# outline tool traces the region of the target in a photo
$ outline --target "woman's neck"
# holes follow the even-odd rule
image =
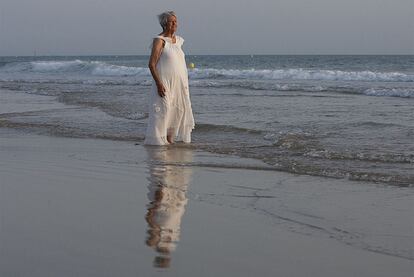
[[[160,34],[164,36],[164,37],[168,37],[173,38],[174,37],[174,33],[172,32],[164,32]]]

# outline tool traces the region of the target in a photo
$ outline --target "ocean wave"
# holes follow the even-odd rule
[[[414,155],[404,154],[377,153],[350,152],[340,152],[325,150],[318,150],[312,149],[304,154],[304,156],[314,158],[326,159],[331,160],[355,160],[373,162],[396,163],[406,163],[410,164],[414,163]]]
[[[280,83],[257,80],[204,80],[189,80],[190,87],[195,88],[210,88],[214,89],[221,88],[237,89],[238,93],[242,93],[240,89],[246,90],[246,93],[236,95],[251,96],[255,96],[255,94],[248,91],[263,91],[286,92],[325,92],[349,94],[356,94],[369,96],[388,97],[414,98],[414,88],[408,87],[396,87],[392,88],[376,87],[362,87],[359,85],[338,85],[332,84],[318,85],[302,83]],[[0,83],[2,88],[9,88],[15,84],[22,85],[26,84],[31,85],[53,84],[60,85],[75,85],[98,86],[136,86],[149,87],[152,83],[152,79],[148,78],[143,79],[131,78],[109,78],[103,79],[89,78],[83,78],[79,79],[67,77],[66,79],[57,78],[53,79],[49,78],[43,79],[4,78],[3,78],[0,77]]]
[[[189,79],[238,79],[261,80],[313,80],[336,81],[368,81],[391,82],[414,82],[414,75],[401,72],[352,71],[331,70],[294,68],[286,69],[227,69],[205,68],[196,68],[189,70]],[[8,63],[0,68],[0,72],[16,73],[21,72],[46,73],[72,73],[87,74],[95,76],[134,76],[151,77],[150,72],[148,68],[142,67],[115,65],[99,61],[83,61],[78,59],[71,61],[46,61],[18,62]]]
[[[132,67],[116,65],[113,65],[100,62],[91,62],[92,64],[92,69],[91,74],[93,75],[104,76],[137,76],[135,75],[142,76],[150,76],[150,72],[148,68],[136,67]]]
[[[269,82],[258,81],[242,80],[244,81],[236,80],[217,81],[207,80],[190,80],[190,86],[198,87],[215,88],[239,88],[253,90],[259,90],[282,91],[303,91],[318,92],[325,91],[329,88],[326,86],[317,85],[301,84],[293,84],[295,83],[288,84]]]
[[[123,116],[124,118],[134,120],[140,120],[148,118],[148,113],[140,112],[136,112],[134,113],[130,113]]]
[[[243,70],[233,69],[215,69],[211,68],[201,69],[196,68],[189,71],[190,78],[199,79],[252,79],[275,80],[314,80],[337,81],[374,81],[397,82],[414,82],[414,75],[407,74],[399,72],[385,72],[363,71],[351,71],[329,70],[324,70],[292,69],[278,69],[272,70],[268,69],[264,70],[248,69]]]
[[[383,86],[377,87],[365,87],[360,84],[335,84],[331,83],[322,85],[318,84],[300,83],[293,83],[273,82],[258,80],[190,80],[190,86],[194,87],[217,88],[238,88],[250,90],[266,91],[295,92],[328,92],[350,94],[357,94],[371,96],[399,97],[406,98],[414,98],[414,87],[398,87],[384,88]],[[376,84],[368,84],[372,86]]]
[[[146,76],[150,77],[150,73],[148,68],[108,64],[108,63],[97,61],[90,61],[75,60],[71,61],[44,61],[22,62],[9,63],[0,68],[0,72],[13,73],[25,72],[34,73],[51,73],[55,74],[64,73],[74,73],[98,76]]]
[[[388,153],[382,152],[371,153],[359,151],[351,152],[353,151],[336,151],[324,149],[323,146],[319,143],[317,138],[314,134],[298,129],[297,130],[283,131],[276,133],[268,133],[263,138],[268,141],[272,142],[272,145],[278,148],[294,152],[304,157],[322,159],[334,161],[335,160],[348,160],[372,162],[395,163],[406,163],[410,164],[414,163],[414,155],[402,153]]]
[[[414,88],[391,88],[387,89],[383,88],[369,88],[362,93],[369,96],[384,96],[395,97],[410,98],[414,98]]]
[[[262,138],[267,141],[271,141],[273,145],[279,147],[292,150],[302,149],[308,144],[309,144],[314,135],[308,132],[302,130],[298,129],[297,130],[281,131],[274,133],[268,133]]]
[[[260,130],[243,128],[230,125],[222,125],[212,124],[201,123],[197,124],[197,131],[200,132],[226,132],[237,133],[237,134],[241,133],[256,134],[260,134],[263,132]]]
[[[124,85],[137,86],[137,85],[142,86],[151,86],[152,80],[148,78],[148,79],[139,80],[133,79],[75,79],[65,78],[67,79],[61,79],[57,78],[53,79],[39,79],[5,78],[0,78],[0,82],[8,83],[25,84],[57,84],[61,85],[70,84],[76,85],[76,84],[80,85],[84,84],[85,85],[110,86]]]

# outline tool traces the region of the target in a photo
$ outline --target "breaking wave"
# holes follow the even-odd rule
[[[364,91],[363,94],[370,96],[384,96],[395,97],[410,98],[414,98],[414,88],[390,88],[386,89],[382,88],[371,88]]]
[[[329,70],[321,70],[293,69],[278,69],[272,70],[268,69],[264,70],[248,69],[244,70],[232,69],[214,69],[210,68],[204,69],[199,69],[195,68],[189,72],[190,77],[198,79],[218,79],[222,78],[229,79],[254,79],[277,80],[314,80],[337,81],[375,81],[398,82],[414,82],[414,75],[407,74],[399,72],[385,72],[363,71],[351,71]]]
[[[329,70],[316,69],[312,70],[299,68],[281,69],[264,69],[260,70],[254,69],[226,69],[204,68],[196,68],[189,70],[189,75],[191,79],[242,79],[265,80],[314,80],[337,81],[373,81],[396,82],[414,82],[414,75],[400,72],[353,71]],[[78,59],[71,61],[41,61],[8,63],[0,68],[0,72],[5,72],[16,73],[21,72],[44,73],[67,73],[67,72],[100,76],[151,76],[147,67],[140,67],[115,65],[99,61],[83,61]]]
[[[328,92],[358,94],[372,96],[414,98],[414,74],[399,72],[352,71],[292,68],[282,69],[230,69],[197,68],[189,70],[190,86],[206,88],[231,88],[251,90],[317,92]],[[144,67],[117,65],[99,61],[85,61],[77,59],[68,61],[46,61],[12,62],[0,65],[0,82],[29,83],[75,84],[105,86],[121,85],[142,86],[150,86],[152,82],[151,75],[148,68]]]
[[[25,72],[36,73],[52,73],[56,74],[63,73],[74,73],[98,76],[150,76],[150,72],[147,68],[118,65],[114,65],[98,61],[90,61],[74,60],[72,61],[45,61],[23,62],[9,63],[0,68],[0,72],[13,73]]]

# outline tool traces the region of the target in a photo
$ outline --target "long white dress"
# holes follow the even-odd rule
[[[172,131],[176,141],[191,142],[191,133],[195,126],[189,93],[188,80],[188,74],[185,59],[185,55],[181,48],[184,41],[180,36],[176,36],[176,41],[174,44],[171,38],[160,36],[156,36],[166,41],[157,65],[157,70],[161,80],[166,90],[164,97],[160,97],[157,91],[157,87],[154,80],[151,89],[149,107],[149,116],[145,140],[143,144],[152,145],[165,145],[169,144],[167,140],[167,132]]]

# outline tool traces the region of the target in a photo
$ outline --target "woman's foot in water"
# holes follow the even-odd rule
[[[174,135],[173,135],[175,132],[174,128],[169,128],[167,131],[167,140],[169,144],[173,144],[174,142]]]
[[[167,134],[167,140],[169,144],[173,144],[174,142],[172,134]]]

